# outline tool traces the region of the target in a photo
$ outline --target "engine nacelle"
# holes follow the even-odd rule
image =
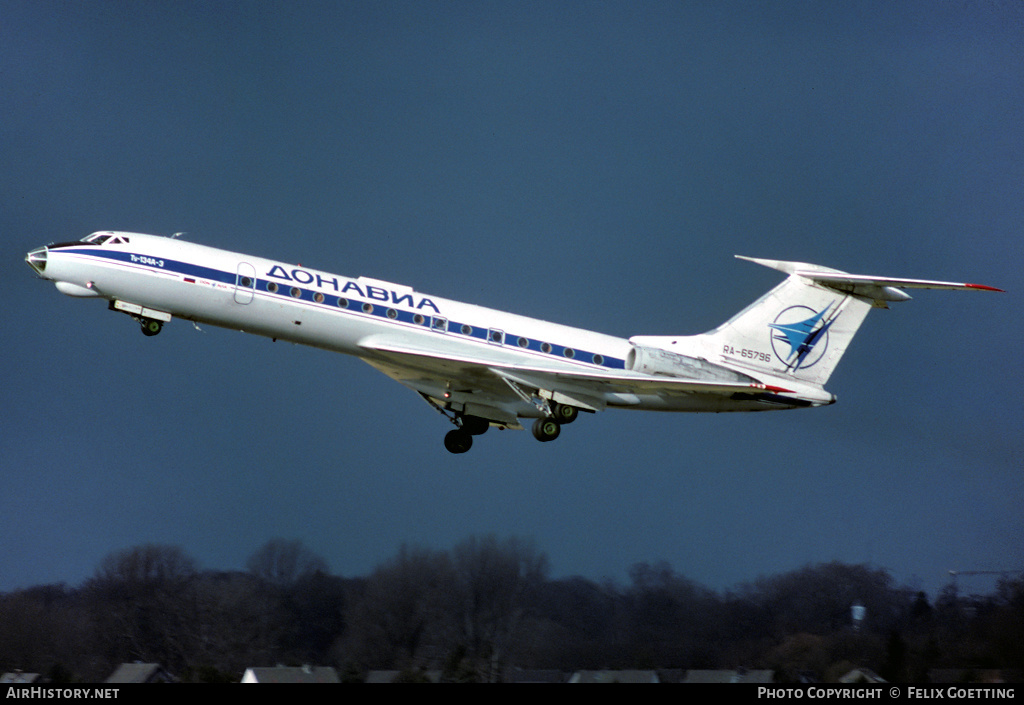
[[[633,349],[628,356],[627,365],[632,371],[648,374],[707,381],[747,383],[756,383],[755,379],[700,358],[691,357],[660,348],[640,346],[633,343]]]

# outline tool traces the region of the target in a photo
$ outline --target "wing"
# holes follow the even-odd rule
[[[453,353],[411,344],[404,341],[374,337],[361,342],[362,359],[393,379],[421,394],[435,406],[446,401],[464,405],[465,413],[483,417],[504,426],[521,428],[516,419],[524,415],[544,415],[547,401],[571,405],[587,411],[599,411],[609,406],[626,406],[638,403],[638,396],[669,396],[703,394],[730,396],[737,393],[786,392],[783,388],[757,383],[711,382],[643,374],[627,371],[606,371],[511,364],[484,349],[478,354]]]

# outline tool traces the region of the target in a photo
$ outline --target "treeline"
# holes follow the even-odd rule
[[[931,668],[1024,669],[1024,582],[1003,580],[991,596],[962,598],[951,585],[931,603],[926,595],[895,584],[886,570],[832,562],[760,579],[723,594],[694,583],[664,564],[636,564],[626,585],[580,578],[549,579],[547,558],[530,540],[471,537],[448,551],[406,547],[367,577],[345,578],[329,574],[325,561],[296,541],[272,540],[249,558],[245,572],[203,570],[177,546],[144,545],[110,554],[82,586],[46,585],[0,594],[0,671],[38,672],[54,682],[103,681],[121,662],[154,662],[184,681],[238,681],[247,666],[316,664],[336,666],[345,679],[358,680],[370,669],[439,670],[451,681],[498,681],[512,667],[564,670],[619,668],[670,669],[773,668],[779,680],[795,681],[805,676],[828,681],[860,665],[896,682],[924,681]]]

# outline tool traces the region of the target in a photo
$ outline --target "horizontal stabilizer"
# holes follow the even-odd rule
[[[953,290],[980,290],[1000,292],[1004,290],[979,284],[897,278],[893,278],[845,274],[823,274],[797,270],[797,275],[806,277],[827,285],[851,285],[860,286],[867,285],[883,287],[892,286],[903,288]]]
[[[903,301],[911,298],[898,289],[928,289],[947,290],[1004,291],[997,288],[979,284],[860,275],[851,274],[830,268],[806,263],[754,258],[737,255],[737,258],[752,262],[812,281],[821,285],[858,296],[878,301]]]

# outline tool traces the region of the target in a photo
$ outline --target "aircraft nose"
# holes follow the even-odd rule
[[[25,258],[26,263],[39,275],[43,275],[46,267],[48,248],[44,247],[37,248],[28,252]]]

